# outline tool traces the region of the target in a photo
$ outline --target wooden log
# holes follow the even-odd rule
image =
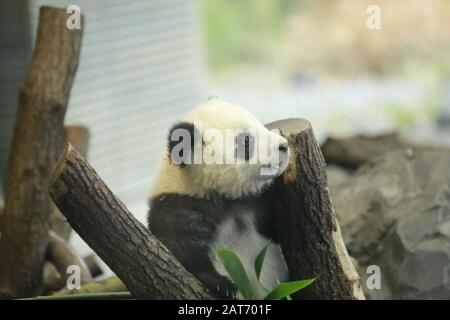
[[[0,237],[1,235],[2,230],[3,218],[3,209],[4,207],[3,202],[0,198]]]
[[[71,145],[67,144],[62,153],[51,179],[49,189],[52,198],[60,210],[66,217],[73,228],[111,269],[116,273],[135,297],[139,299],[211,299],[212,297],[197,279],[190,274],[176,259],[173,255],[148,229],[135,219],[125,206],[108,188],[92,168]]]
[[[359,277],[348,255],[335,214],[327,185],[327,178],[324,159],[315,138],[310,124],[307,120],[299,119],[288,119],[271,123],[266,126],[270,129],[278,128],[288,140],[291,151],[291,163],[283,175],[277,179],[274,185],[268,193],[284,256],[286,260],[292,280],[298,280],[317,277],[316,281],[310,286],[299,292],[298,297],[304,299],[365,299],[360,286]]]
[[[83,259],[87,266],[93,278],[94,278],[103,274],[103,272],[98,262],[97,257],[95,254],[90,254],[86,256]]]
[[[69,30],[66,26],[67,10],[43,6],[41,8],[35,48],[30,68],[20,88],[18,107],[7,175],[7,186],[4,213],[4,226],[0,244],[0,284],[2,294],[11,297],[22,297],[36,295],[42,293],[42,276],[44,257],[48,242],[49,221],[51,212],[51,201],[48,195],[48,181],[64,139],[63,122],[72,84],[78,64],[81,45],[81,30]]]
[[[85,283],[92,282],[93,279],[87,265],[84,261],[76,252],[70,244],[54,232],[50,230],[50,237],[48,250],[48,254],[49,260],[56,268],[61,275],[65,283],[70,274],[67,273],[67,268],[72,265],[78,266],[80,270],[80,282]]]
[[[44,286],[43,292],[46,294],[61,289],[64,285],[64,280],[59,272],[56,268],[51,262],[47,261],[46,261],[44,265],[43,272],[43,288]]]
[[[65,126],[65,142],[69,142],[73,145],[75,149],[79,151],[83,158],[87,159],[87,154],[89,142],[89,131],[86,127],[82,126]],[[52,230],[65,240],[68,241],[70,238],[71,232],[72,230],[70,225],[67,221],[65,217],[61,214],[58,208],[53,204],[52,214],[51,219],[50,225]]]

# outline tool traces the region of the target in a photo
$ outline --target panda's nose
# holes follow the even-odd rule
[[[287,152],[288,150],[288,143],[286,142],[282,143],[280,143],[279,147],[279,151],[283,152]]]

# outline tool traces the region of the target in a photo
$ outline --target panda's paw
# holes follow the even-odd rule
[[[232,282],[225,278],[224,277],[224,281],[220,281],[221,283],[216,286],[215,290],[213,290],[213,292],[218,298],[223,299],[232,299],[230,300],[236,299],[237,292],[237,288],[235,286]]]
[[[208,273],[207,274],[203,273],[203,274],[198,275],[199,280],[203,283],[208,290],[219,299],[235,299],[237,294],[237,289],[233,283],[229,279],[218,274]]]

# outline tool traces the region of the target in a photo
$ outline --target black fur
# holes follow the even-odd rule
[[[242,133],[237,136],[237,157],[243,159],[247,161],[252,157],[255,151],[255,147],[254,138],[250,133],[246,132]]]
[[[187,270],[193,274],[212,292],[221,298],[229,298],[235,295],[236,289],[229,279],[222,276],[217,273],[210,259],[210,249],[209,245],[213,242],[218,226],[232,214],[239,229],[244,230],[246,226],[240,215],[250,209],[258,215],[254,218],[257,222],[257,231],[274,242],[278,241],[265,198],[250,197],[238,200],[229,200],[217,194],[212,194],[206,199],[171,193],[161,195],[150,200],[149,228],[160,241],[174,254]]]
[[[169,157],[171,160],[171,154],[174,147],[179,143],[183,141],[183,138],[177,141],[173,141],[171,137],[173,132],[177,129],[181,129],[185,130],[189,133],[190,143],[190,150],[182,150],[179,155],[182,160],[179,166],[183,167],[187,164],[193,163],[194,148],[196,144],[202,143],[202,141],[196,141],[194,137],[202,137],[198,132],[193,123],[185,122],[179,122],[172,126],[169,131],[168,138],[168,144],[167,148]]]

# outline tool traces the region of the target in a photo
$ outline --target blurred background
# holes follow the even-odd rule
[[[88,159],[106,183],[142,222],[146,219],[147,197],[155,167],[164,149],[167,127],[191,109],[213,95],[246,107],[264,123],[288,117],[302,117],[310,120],[320,143],[330,134],[346,135],[354,133],[398,130],[405,135],[421,142],[450,145],[450,0],[373,1],[363,0],[150,0],[125,1],[121,0],[46,0],[10,1],[0,0],[0,178],[4,180],[18,96],[18,88],[30,61],[37,24],[39,6],[44,4],[64,7],[73,4],[78,5],[85,17],[82,54],[66,117],[66,124],[80,124],[88,127],[91,134]],[[369,4],[381,8],[381,29],[370,30],[367,25]],[[82,247],[82,240],[75,238],[76,245]]]

